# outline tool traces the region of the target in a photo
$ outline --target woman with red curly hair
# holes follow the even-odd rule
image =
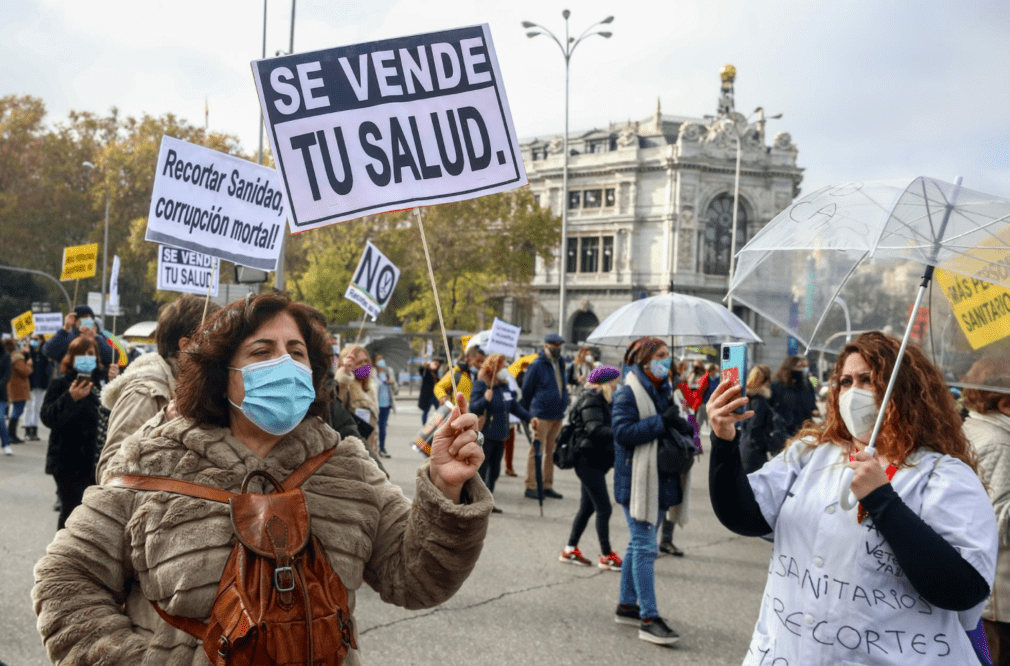
[[[976,629],[994,576],[997,546],[996,523],[991,503],[978,476],[976,459],[961,429],[961,420],[941,375],[917,347],[908,345],[872,456],[866,450],[901,342],[880,332],[868,332],[846,346],[840,354],[831,379],[825,423],[803,429],[784,451],[756,472],[745,476],[740,462],[738,422],[753,416],[754,412],[735,413],[747,403],[737,383],[719,385],[707,407],[713,427],[709,490],[716,514],[726,527],[743,536],[774,536],[774,548],[759,618],[743,664],[954,664],[979,663],[967,631]],[[850,487],[860,504],[856,511],[844,511],[838,502],[844,471],[851,467],[856,471]]]

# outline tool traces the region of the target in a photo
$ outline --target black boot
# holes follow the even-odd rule
[[[37,433],[37,426],[25,427],[26,436],[26,440],[32,442],[39,441]]]
[[[8,431],[10,438],[10,442],[13,444],[19,444],[24,442],[17,435],[17,430],[19,418],[10,418],[8,426]]]

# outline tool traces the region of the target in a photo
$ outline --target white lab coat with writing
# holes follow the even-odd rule
[[[810,448],[798,441],[748,478],[764,517],[774,532],[774,547],[759,617],[743,666],[843,666],[851,664],[945,664],[961,666],[978,662],[965,631],[977,627],[984,603],[961,613],[932,606],[918,594],[899,567],[886,540],[876,532],[870,517],[857,524],[856,510],[844,511],[837,500],[848,458],[841,446],[826,444]],[[891,484],[904,503],[959,552],[991,586],[994,577],[997,548],[996,522],[992,506],[978,477],[967,465],[951,457],[920,449],[896,473]]]

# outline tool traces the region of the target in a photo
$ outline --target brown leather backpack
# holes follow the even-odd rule
[[[310,518],[301,484],[334,454],[333,448],[308,459],[281,484],[265,471],[251,471],[243,481],[240,495],[197,483],[165,477],[130,475],[112,477],[105,486],[148,491],[165,491],[230,504],[233,529],[237,539],[223,572],[208,622],[168,614],[152,601],[156,610],[167,623],[202,640],[207,659],[216,666],[270,666],[288,664],[324,666],[340,666],[351,648],[356,649],[345,586],[329,564],[322,545],[310,531]],[[246,493],[249,483],[253,477],[262,476],[273,484],[275,492],[268,494]]]

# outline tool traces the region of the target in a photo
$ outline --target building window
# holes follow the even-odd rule
[[[613,270],[614,236],[605,236],[603,239],[603,247],[601,269],[602,272],[609,272]]]
[[[607,188],[604,192],[604,206],[609,207],[613,207],[616,201],[615,190],[614,188]]]
[[[728,275],[730,264],[733,217],[733,198],[731,194],[724,193],[716,197],[709,205],[705,215],[705,221],[703,245],[704,258],[703,273],[713,275]],[[748,221],[745,209],[739,204],[738,209],[736,250],[741,249],[746,242]]]
[[[567,239],[566,248],[566,252],[567,256],[566,261],[566,273],[576,273],[577,271],[578,248],[579,238],[570,238]]]
[[[605,272],[613,271],[614,236],[582,236],[568,239],[566,273],[580,273],[587,274]]]
[[[535,193],[534,198],[534,202],[537,207],[541,206],[540,205],[540,195]]]
[[[568,196],[568,209],[572,210],[580,208],[582,199],[581,197],[582,193],[581,191],[569,191]]]
[[[586,208],[599,208],[602,203],[601,190],[597,189],[585,190],[583,193],[583,206]]]
[[[580,239],[581,245],[581,272],[586,273],[593,273],[598,272],[599,260],[599,237],[585,237]]]

